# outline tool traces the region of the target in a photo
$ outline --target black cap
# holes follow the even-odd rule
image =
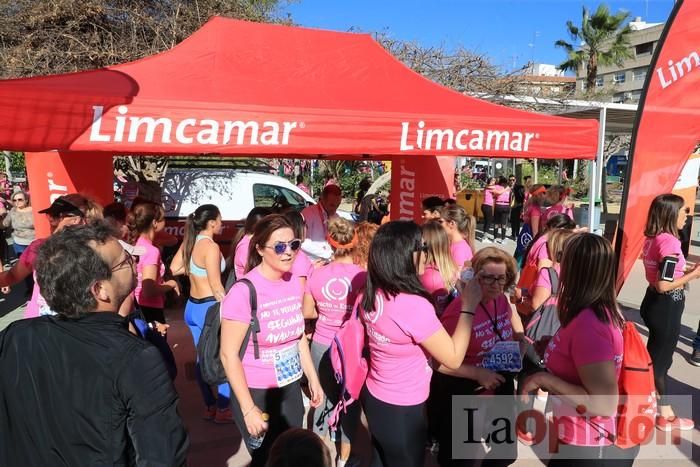
[[[52,216],[57,218],[63,216],[65,217],[70,216],[84,216],[84,213],[76,206],[69,201],[63,196],[61,196],[54,201],[51,206],[38,212],[44,214],[48,214]]]

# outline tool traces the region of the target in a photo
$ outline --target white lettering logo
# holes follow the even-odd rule
[[[322,293],[325,299],[331,302],[334,301],[341,301],[347,298],[351,289],[351,285],[349,279],[345,278],[331,278],[322,289]]]
[[[696,70],[700,65],[700,56],[697,52],[693,51],[689,55],[674,63],[674,60],[669,60],[667,70],[671,78],[665,75],[664,70],[660,67],[655,70],[663,90],[675,82],[678,81],[688,74]]]
[[[128,116],[129,110],[125,104],[117,107],[117,114],[114,118],[114,131],[109,133],[103,132],[104,114],[104,106],[94,105],[93,110],[93,121],[90,131],[89,142],[106,142],[153,143],[170,144],[174,142],[183,145],[197,144],[204,145],[240,145],[263,146],[288,145],[293,130],[306,127],[304,122],[290,121],[277,122],[273,121],[240,121],[186,118],[179,121],[174,121],[166,117],[156,118],[148,116]]]
[[[423,151],[436,150],[482,151],[525,152],[530,151],[530,144],[533,139],[539,139],[538,133],[499,130],[465,129],[456,130],[451,129],[427,128],[424,121],[418,121],[413,132],[410,122],[402,122],[400,151],[425,150]]]
[[[368,312],[365,310],[363,311],[366,320],[373,324],[376,323],[383,313],[384,301],[383,296],[378,292],[375,299],[375,308],[374,312]]]

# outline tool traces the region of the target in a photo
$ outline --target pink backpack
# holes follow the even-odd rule
[[[359,300],[355,307],[355,312],[342,324],[330,346],[330,360],[337,381],[340,386],[340,398],[329,419],[329,426],[334,432],[337,427],[341,413],[347,413],[347,407],[359,398],[369,370],[367,341],[365,328],[359,316]]]

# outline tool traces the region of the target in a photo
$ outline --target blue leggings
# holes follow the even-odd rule
[[[215,297],[207,297],[202,299],[195,299],[191,298],[187,301],[184,314],[184,319],[192,334],[196,348],[203,328],[207,310],[216,302]],[[209,408],[215,405],[219,409],[224,409],[229,407],[230,395],[230,385],[226,383],[218,385],[218,398],[214,395],[212,389],[202,378],[198,362],[195,367],[195,372],[196,380],[200,388],[205,403]]]

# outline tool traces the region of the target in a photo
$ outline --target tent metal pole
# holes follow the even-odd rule
[[[598,148],[596,160],[591,162],[589,178],[590,178],[589,199],[589,216],[588,223],[589,231],[593,232],[599,228],[599,223],[600,219],[595,219],[595,206],[599,193],[597,193],[599,172],[602,168],[604,154],[604,150],[606,126],[607,107],[603,106],[600,110],[599,129]]]

